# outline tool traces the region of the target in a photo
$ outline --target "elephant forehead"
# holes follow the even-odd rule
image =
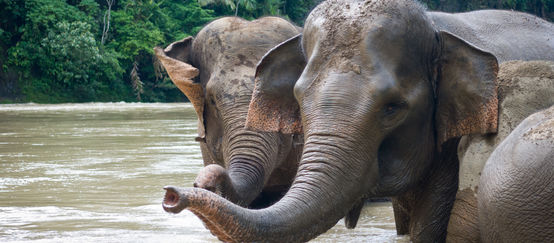
[[[307,20],[309,21],[313,18],[323,17],[329,20],[340,22],[344,22],[346,20],[360,21],[360,19],[366,19],[387,13],[383,10],[387,9],[384,2],[387,1],[370,1],[348,0],[330,0],[324,2],[314,9],[311,13]]]
[[[222,45],[226,48],[231,48],[235,46],[254,46],[252,47],[262,46],[265,48],[270,48],[293,35],[295,35],[298,31],[295,26],[283,19],[274,17],[266,17],[252,21],[247,21],[237,17],[225,17],[214,21],[201,30],[195,38],[202,42],[209,42],[215,40],[220,42],[216,44]]]
[[[353,2],[355,3],[335,4],[322,4],[311,14],[309,19],[307,20],[305,32],[306,38],[316,38],[321,40],[320,45],[326,48],[337,45],[347,46],[361,42],[362,33],[367,31],[366,29],[373,26],[365,23],[370,22],[376,17],[373,15],[366,15],[365,12],[360,10],[360,5],[364,4],[360,2]]]
[[[312,52],[317,46],[318,52],[324,52],[323,56],[339,53],[345,58],[349,58],[358,53],[369,43],[383,39],[405,40],[407,35],[411,35],[412,32],[419,32],[412,26],[423,25],[426,21],[426,15],[422,6],[412,1],[371,1],[343,0],[331,0],[323,3],[316,8],[307,19],[304,31],[304,38],[303,43],[305,51],[308,56],[312,56]]]
[[[223,102],[230,102],[230,104],[234,106],[250,102],[250,101],[254,87],[254,78],[253,74],[249,75],[245,73],[237,73],[235,74],[230,74],[214,77],[209,80],[206,85],[206,95],[212,97],[218,101]],[[245,105],[243,108],[247,109],[248,105]]]
[[[408,28],[412,25],[417,24],[422,20],[426,20],[426,15],[424,7],[420,4],[414,1],[409,0],[389,1],[367,0],[330,0],[324,2],[314,9],[308,17],[306,21],[304,32],[305,37],[309,39],[313,34],[320,38],[331,41],[335,40],[355,42],[360,40],[363,35],[369,31],[382,29],[393,32],[398,30],[393,29],[399,27]]]
[[[203,65],[202,68],[217,66],[224,63],[229,63],[233,65],[245,65],[255,69],[257,62],[269,49],[287,39],[297,34],[298,30],[295,26],[280,18],[272,17],[267,17],[253,21],[249,21],[236,17],[225,17],[214,21],[202,29],[195,38],[193,44],[193,52],[192,56],[195,61],[195,65]],[[217,68],[208,68],[214,70]],[[202,72],[207,70],[200,70]]]
[[[211,77],[206,86],[207,92],[212,94],[227,95],[250,95],[253,89],[254,83],[254,69],[250,67],[244,66],[223,66],[222,68],[215,72],[216,74]]]

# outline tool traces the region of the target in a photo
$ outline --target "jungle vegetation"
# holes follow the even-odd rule
[[[153,46],[165,46],[172,42],[197,33],[208,22],[218,17],[236,15],[249,20],[269,15],[281,16],[301,26],[307,14],[320,0],[0,0],[0,103],[29,102],[43,103],[124,101],[129,102],[174,102],[186,99],[171,82],[153,55]],[[457,12],[490,8],[510,9],[528,12],[553,22],[554,0],[423,0],[430,10]]]

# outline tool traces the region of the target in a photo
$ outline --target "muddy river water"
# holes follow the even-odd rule
[[[193,214],[185,210],[181,214],[173,215],[164,212],[161,206],[164,185],[191,186],[196,174],[203,165],[198,143],[193,140],[196,135],[196,118],[193,108],[188,104],[89,103],[85,104],[40,105],[34,104],[0,105],[0,242],[218,242]],[[346,229],[342,220],[333,228],[312,242],[407,242],[406,238],[396,236],[391,203],[377,203],[365,206],[356,230]]]

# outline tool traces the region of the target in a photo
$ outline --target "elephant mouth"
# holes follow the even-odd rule
[[[164,210],[167,212],[176,214],[182,211],[185,207],[183,206],[181,202],[181,198],[179,194],[173,186],[167,186],[163,188],[166,190],[166,191],[162,205]]]

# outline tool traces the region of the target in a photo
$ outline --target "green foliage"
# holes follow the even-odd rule
[[[77,4],[77,8],[88,16],[98,16],[98,15],[100,11],[100,5],[94,0],[82,0]]]
[[[116,81],[123,73],[115,56],[111,53],[101,53],[93,34],[90,31],[90,25],[84,22],[76,21],[71,23],[65,22],[61,22],[56,24],[41,41],[41,50],[39,62],[41,71],[54,82],[56,87],[60,87],[72,93],[76,101],[91,101],[101,99],[97,93],[102,90],[99,95],[102,96],[106,91],[110,90],[105,81],[110,80]]]
[[[214,11],[210,9],[204,9],[194,0],[166,0],[160,5],[161,11],[168,16],[164,19],[162,30],[165,36],[165,40],[170,41],[176,41],[188,36],[194,35],[199,32],[204,25],[214,19],[215,19]]]
[[[158,61],[153,57],[152,48],[156,46],[165,46],[170,43],[195,34],[208,22],[220,16],[236,15],[249,20],[269,15],[285,17],[301,27],[307,14],[320,0],[27,0],[23,1],[0,0],[0,62],[0,103],[13,101],[22,102],[34,101],[44,103],[98,101],[128,101],[159,102],[183,101],[184,97],[164,73]],[[499,8],[525,11],[553,21],[554,0],[422,0],[430,9],[455,12],[487,8]]]
[[[287,17],[286,12],[290,12],[290,19],[301,22],[306,14],[316,2],[297,0],[286,1],[278,0],[190,0],[28,0],[24,1],[0,0],[0,13],[3,17],[0,21],[0,57],[0,101],[5,102],[5,98],[18,96],[14,100],[39,102],[43,103],[97,101],[181,101],[185,98],[164,73],[153,57],[152,47],[157,46],[164,46],[170,43],[195,34],[207,23],[218,16],[235,14],[248,19],[256,18],[266,15],[279,15]]]
[[[203,7],[205,7],[209,5],[223,5],[228,7],[232,9],[232,10],[236,9],[236,6],[235,1],[231,0],[198,0],[199,4]]]
[[[41,45],[39,58],[39,62],[43,62],[47,64],[39,66],[44,73],[59,81],[64,85],[70,85],[90,82],[88,73],[90,67],[96,65],[98,61],[101,57],[93,35],[90,31],[90,25],[84,22],[76,21],[71,23],[65,22],[59,22],[53,28],[48,30],[47,36],[41,40]]]
[[[140,19],[136,19],[135,17],[124,11],[117,11],[113,13],[113,26],[114,35],[121,37],[110,42],[109,47],[115,49],[125,57],[131,60],[142,52],[152,53],[152,47],[164,41],[163,35],[159,28],[155,26],[152,22]]]
[[[117,99],[126,93],[122,78],[124,71],[120,66],[115,53],[102,49],[91,30],[91,24],[96,24],[93,17],[89,16],[78,8],[82,8],[90,13],[98,13],[98,5],[90,1],[83,1],[77,7],[70,5],[61,0],[29,0],[19,7],[24,16],[24,22],[16,28],[20,34],[16,44],[7,50],[7,58],[4,69],[16,69],[20,76],[19,85],[26,101],[43,102],[61,102],[105,100]]]
[[[280,0],[198,0],[200,5],[214,9],[218,15],[234,15],[242,17],[246,19],[253,19],[265,16],[280,16],[288,19],[301,26],[305,18],[311,9],[317,5],[322,0],[286,0],[288,1]]]
[[[134,94],[136,100],[149,102],[158,101],[172,101],[176,99],[166,98],[166,93],[170,93],[182,101],[183,96],[176,92],[169,92],[166,86],[160,85],[160,77],[156,77],[153,66],[153,47],[166,45],[172,42],[197,33],[204,24],[214,19],[213,11],[202,9],[196,1],[188,0],[183,1],[175,0],[158,1],[146,0],[128,0],[119,2],[112,14],[112,21],[111,36],[106,43],[106,48],[116,51],[120,54],[119,60],[122,67],[127,70],[126,81]],[[170,89],[177,89],[172,85]]]

